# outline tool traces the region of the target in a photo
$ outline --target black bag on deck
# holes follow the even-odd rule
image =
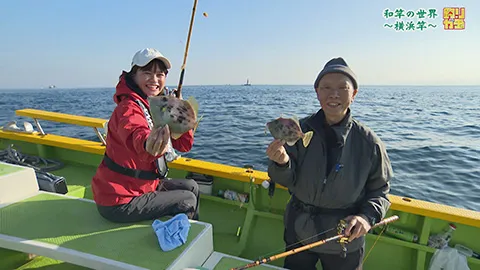
[[[65,178],[64,177],[55,175],[47,172],[48,171],[59,170],[64,166],[63,163],[35,156],[31,156],[24,154],[17,150],[13,148],[13,145],[9,145],[6,149],[0,151],[0,160],[7,163],[20,165],[23,166],[33,168],[35,172],[39,189],[43,191],[55,193],[66,194],[68,190]]]
[[[66,194],[68,191],[67,185],[64,177],[51,174],[47,172],[36,171],[36,175],[38,184],[39,185],[39,189],[44,191],[63,194]]]

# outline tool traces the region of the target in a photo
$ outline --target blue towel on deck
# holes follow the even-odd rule
[[[174,249],[186,243],[190,226],[190,223],[186,214],[181,213],[164,222],[157,220],[153,222],[152,226],[157,236],[160,246],[163,251],[169,251]]]

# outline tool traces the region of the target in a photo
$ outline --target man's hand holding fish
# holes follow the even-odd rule
[[[286,151],[284,146],[283,146],[285,142],[283,140],[275,139],[269,145],[267,149],[266,153],[269,158],[270,159],[280,165],[283,165],[289,162],[289,156]]]

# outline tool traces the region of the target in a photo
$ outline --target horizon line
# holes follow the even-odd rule
[[[392,86],[396,87],[409,86],[407,87],[415,86],[434,87],[439,86],[443,86],[480,87],[480,84],[366,84],[358,88],[360,89],[366,87],[379,87],[383,86],[392,87]],[[59,87],[51,88],[47,87],[31,88],[20,87],[10,88],[0,88],[0,91],[5,90],[43,90],[41,89],[49,90],[53,90],[57,89],[59,90],[78,89],[111,88],[115,88],[115,86],[95,86],[73,87]],[[183,85],[183,87],[208,86],[246,86],[242,84],[193,84],[189,85]],[[247,87],[257,86],[314,86],[309,84],[252,84]],[[171,87],[175,88],[177,86],[172,86],[166,85],[167,87]]]

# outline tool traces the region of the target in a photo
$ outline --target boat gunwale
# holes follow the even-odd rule
[[[472,226],[480,228],[480,212],[462,208],[416,199],[389,194],[388,197],[391,202],[390,209],[419,215]],[[270,179],[267,172],[213,162],[190,158],[180,157],[181,158],[168,163],[171,168],[223,178],[252,184],[261,185],[264,180],[269,181]],[[17,140],[35,144],[45,145],[100,155],[103,155],[105,151],[105,146],[100,142],[81,139],[60,135],[50,134],[43,135],[39,133],[28,133],[5,130],[0,130],[0,139],[4,139]],[[276,187],[287,191],[287,188],[277,183]],[[62,114],[66,117],[70,116],[74,117],[77,115]],[[104,120],[108,120],[98,118],[99,121]],[[16,112],[22,111],[18,109]],[[68,120],[63,121],[68,123]]]

